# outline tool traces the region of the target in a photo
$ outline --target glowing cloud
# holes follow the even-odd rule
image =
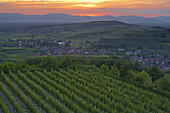
[[[152,0],[1,0],[0,3],[0,13],[13,13],[32,14],[38,14],[57,13],[62,13],[74,15],[83,15],[92,16],[111,15],[115,16],[124,15],[129,15],[146,16],[148,17],[165,15],[170,16],[169,9],[170,11],[170,0],[162,0],[158,1]]]

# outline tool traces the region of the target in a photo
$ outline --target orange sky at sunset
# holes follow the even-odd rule
[[[40,0],[42,1],[36,0],[1,0],[0,3],[0,13],[13,13],[32,14],[41,14],[58,13],[62,13],[74,15],[87,16],[95,16],[110,15],[114,16],[129,15],[133,15],[149,17],[160,16],[170,16],[170,0],[162,0],[158,1],[152,0],[49,0]]]

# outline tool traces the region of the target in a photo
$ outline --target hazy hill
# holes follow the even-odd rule
[[[59,22],[63,23],[63,22],[67,23],[78,22],[96,21],[99,20],[97,21],[108,20],[112,20],[114,19],[110,16],[97,17],[81,16],[73,16],[65,14],[53,14],[37,15],[26,15],[15,13],[0,13],[0,22]]]
[[[132,24],[136,24],[153,25],[160,25],[165,26],[170,25],[170,16],[165,16],[150,18],[141,17],[133,16],[120,16],[116,17],[107,15],[103,16],[89,17],[91,16],[73,16],[65,14],[54,14],[36,15],[26,15],[15,13],[0,13],[0,21],[1,23],[6,22],[49,22],[66,23],[74,23],[81,22],[98,21],[114,21],[112,20],[116,21],[120,21]]]

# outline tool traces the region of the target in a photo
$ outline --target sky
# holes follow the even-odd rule
[[[38,15],[54,13],[61,13],[79,16],[101,16],[105,15],[118,16],[122,16],[133,15],[147,17],[166,16],[170,16],[170,0],[120,0],[0,0],[0,13],[18,13],[30,15],[31,14],[38,14]]]

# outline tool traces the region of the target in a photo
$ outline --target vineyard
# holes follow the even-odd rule
[[[41,71],[31,71],[23,72],[19,71],[16,73],[9,72],[8,74],[1,72],[0,77],[0,113],[62,113],[85,113],[83,112],[90,113],[151,113],[170,113],[170,105],[169,98],[165,97],[149,91],[128,83],[113,78],[93,71],[87,72],[80,70],[75,71],[70,69],[66,71],[62,70],[49,72],[45,70]]]

